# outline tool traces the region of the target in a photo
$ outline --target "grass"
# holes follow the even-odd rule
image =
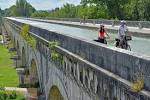
[[[0,44],[0,87],[14,87],[18,86],[19,82],[18,76],[16,70],[15,70],[13,62],[10,58],[10,53],[8,53],[8,51],[4,45]]]

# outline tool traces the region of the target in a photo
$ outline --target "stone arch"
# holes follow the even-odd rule
[[[30,81],[33,85],[34,84],[39,82],[38,76],[37,65],[35,60],[33,59],[31,60],[31,64],[30,77]]]
[[[26,48],[22,47],[22,54],[21,58],[22,66],[24,66],[25,67],[27,62],[26,61],[26,54],[25,49]]]
[[[52,88],[51,88],[49,93],[48,100],[64,100],[64,98],[61,93],[59,89],[58,90],[57,86],[52,86]]]

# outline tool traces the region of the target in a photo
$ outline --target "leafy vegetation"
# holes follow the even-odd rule
[[[59,55],[56,51],[56,49],[55,51],[57,44],[58,46],[58,42],[52,41],[53,42],[49,42],[49,46],[51,55],[51,58],[54,60],[58,59]]]
[[[4,13],[4,12],[0,7],[0,18]]]
[[[137,92],[141,91],[144,87],[144,80],[142,79],[135,81],[133,84],[131,88],[132,92]]]
[[[20,94],[15,92],[16,91],[5,91],[5,88],[4,90],[0,90],[0,100],[25,100],[25,97],[24,96]]]
[[[15,69],[14,68],[14,64],[12,60],[10,60],[10,56],[11,56],[9,52],[8,54],[8,51],[4,45],[0,45],[0,86],[6,87],[4,86],[10,87],[14,87],[18,85],[19,83],[19,81],[17,73]]]
[[[45,11],[37,11],[31,14],[33,15],[30,16],[35,17],[47,17],[49,14],[49,12]]]
[[[93,6],[95,5],[87,6],[83,6],[81,5],[75,6],[72,4],[67,4],[65,5],[61,8],[56,8],[56,9],[51,11],[47,17],[52,17],[67,18],[82,18],[84,17],[89,19],[104,18],[106,19],[107,17],[107,15],[105,7],[101,6],[99,7]]]
[[[39,15],[36,13],[36,16],[35,15],[35,14],[32,14],[32,17],[39,17],[45,16],[50,17],[67,18],[82,18],[84,17],[90,19],[101,19],[99,18],[106,19],[117,19],[122,20],[120,19],[131,20],[150,20],[150,12],[149,14],[150,8],[150,0],[81,0],[81,4],[76,6],[72,4],[66,4],[62,7],[61,8],[57,8],[53,10],[50,12],[44,13],[40,13]],[[42,14],[44,15],[41,15]]]
[[[135,75],[134,74],[134,79],[131,89],[132,92],[137,92],[141,91],[144,87],[144,73],[142,72],[144,72],[141,67],[138,67],[138,69],[136,73],[134,73]]]
[[[57,60],[61,62],[62,64],[63,62],[63,56],[56,51],[56,46],[60,45],[59,44],[59,43],[55,41],[51,41],[50,43],[49,41],[49,46],[52,60]]]
[[[76,6],[72,4],[66,4],[62,7],[60,8],[56,8],[50,11],[37,11],[25,0],[17,0],[16,3],[16,5],[14,5],[9,8],[4,10],[4,11],[0,9],[0,14],[6,16],[25,16],[30,17],[28,16],[37,17],[49,17],[68,18],[80,18],[97,19],[101,19],[99,18],[106,19],[117,19],[122,20],[120,19],[131,20],[150,20],[150,0],[81,0],[81,4]]]
[[[26,41],[29,46],[33,48],[36,48],[36,39],[32,36],[31,35],[29,32],[29,25],[26,25],[26,24],[22,26],[21,33],[22,36]]]

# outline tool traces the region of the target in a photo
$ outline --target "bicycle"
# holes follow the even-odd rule
[[[116,39],[116,45],[115,46],[123,49],[131,51],[131,47],[128,43],[129,40],[132,40],[131,37],[129,37],[125,36],[121,42],[120,39]],[[122,42],[121,44],[119,43]]]

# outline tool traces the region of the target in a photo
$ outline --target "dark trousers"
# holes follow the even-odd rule
[[[99,42],[102,43],[107,44],[107,40],[106,42],[105,37],[104,39],[98,38]]]

